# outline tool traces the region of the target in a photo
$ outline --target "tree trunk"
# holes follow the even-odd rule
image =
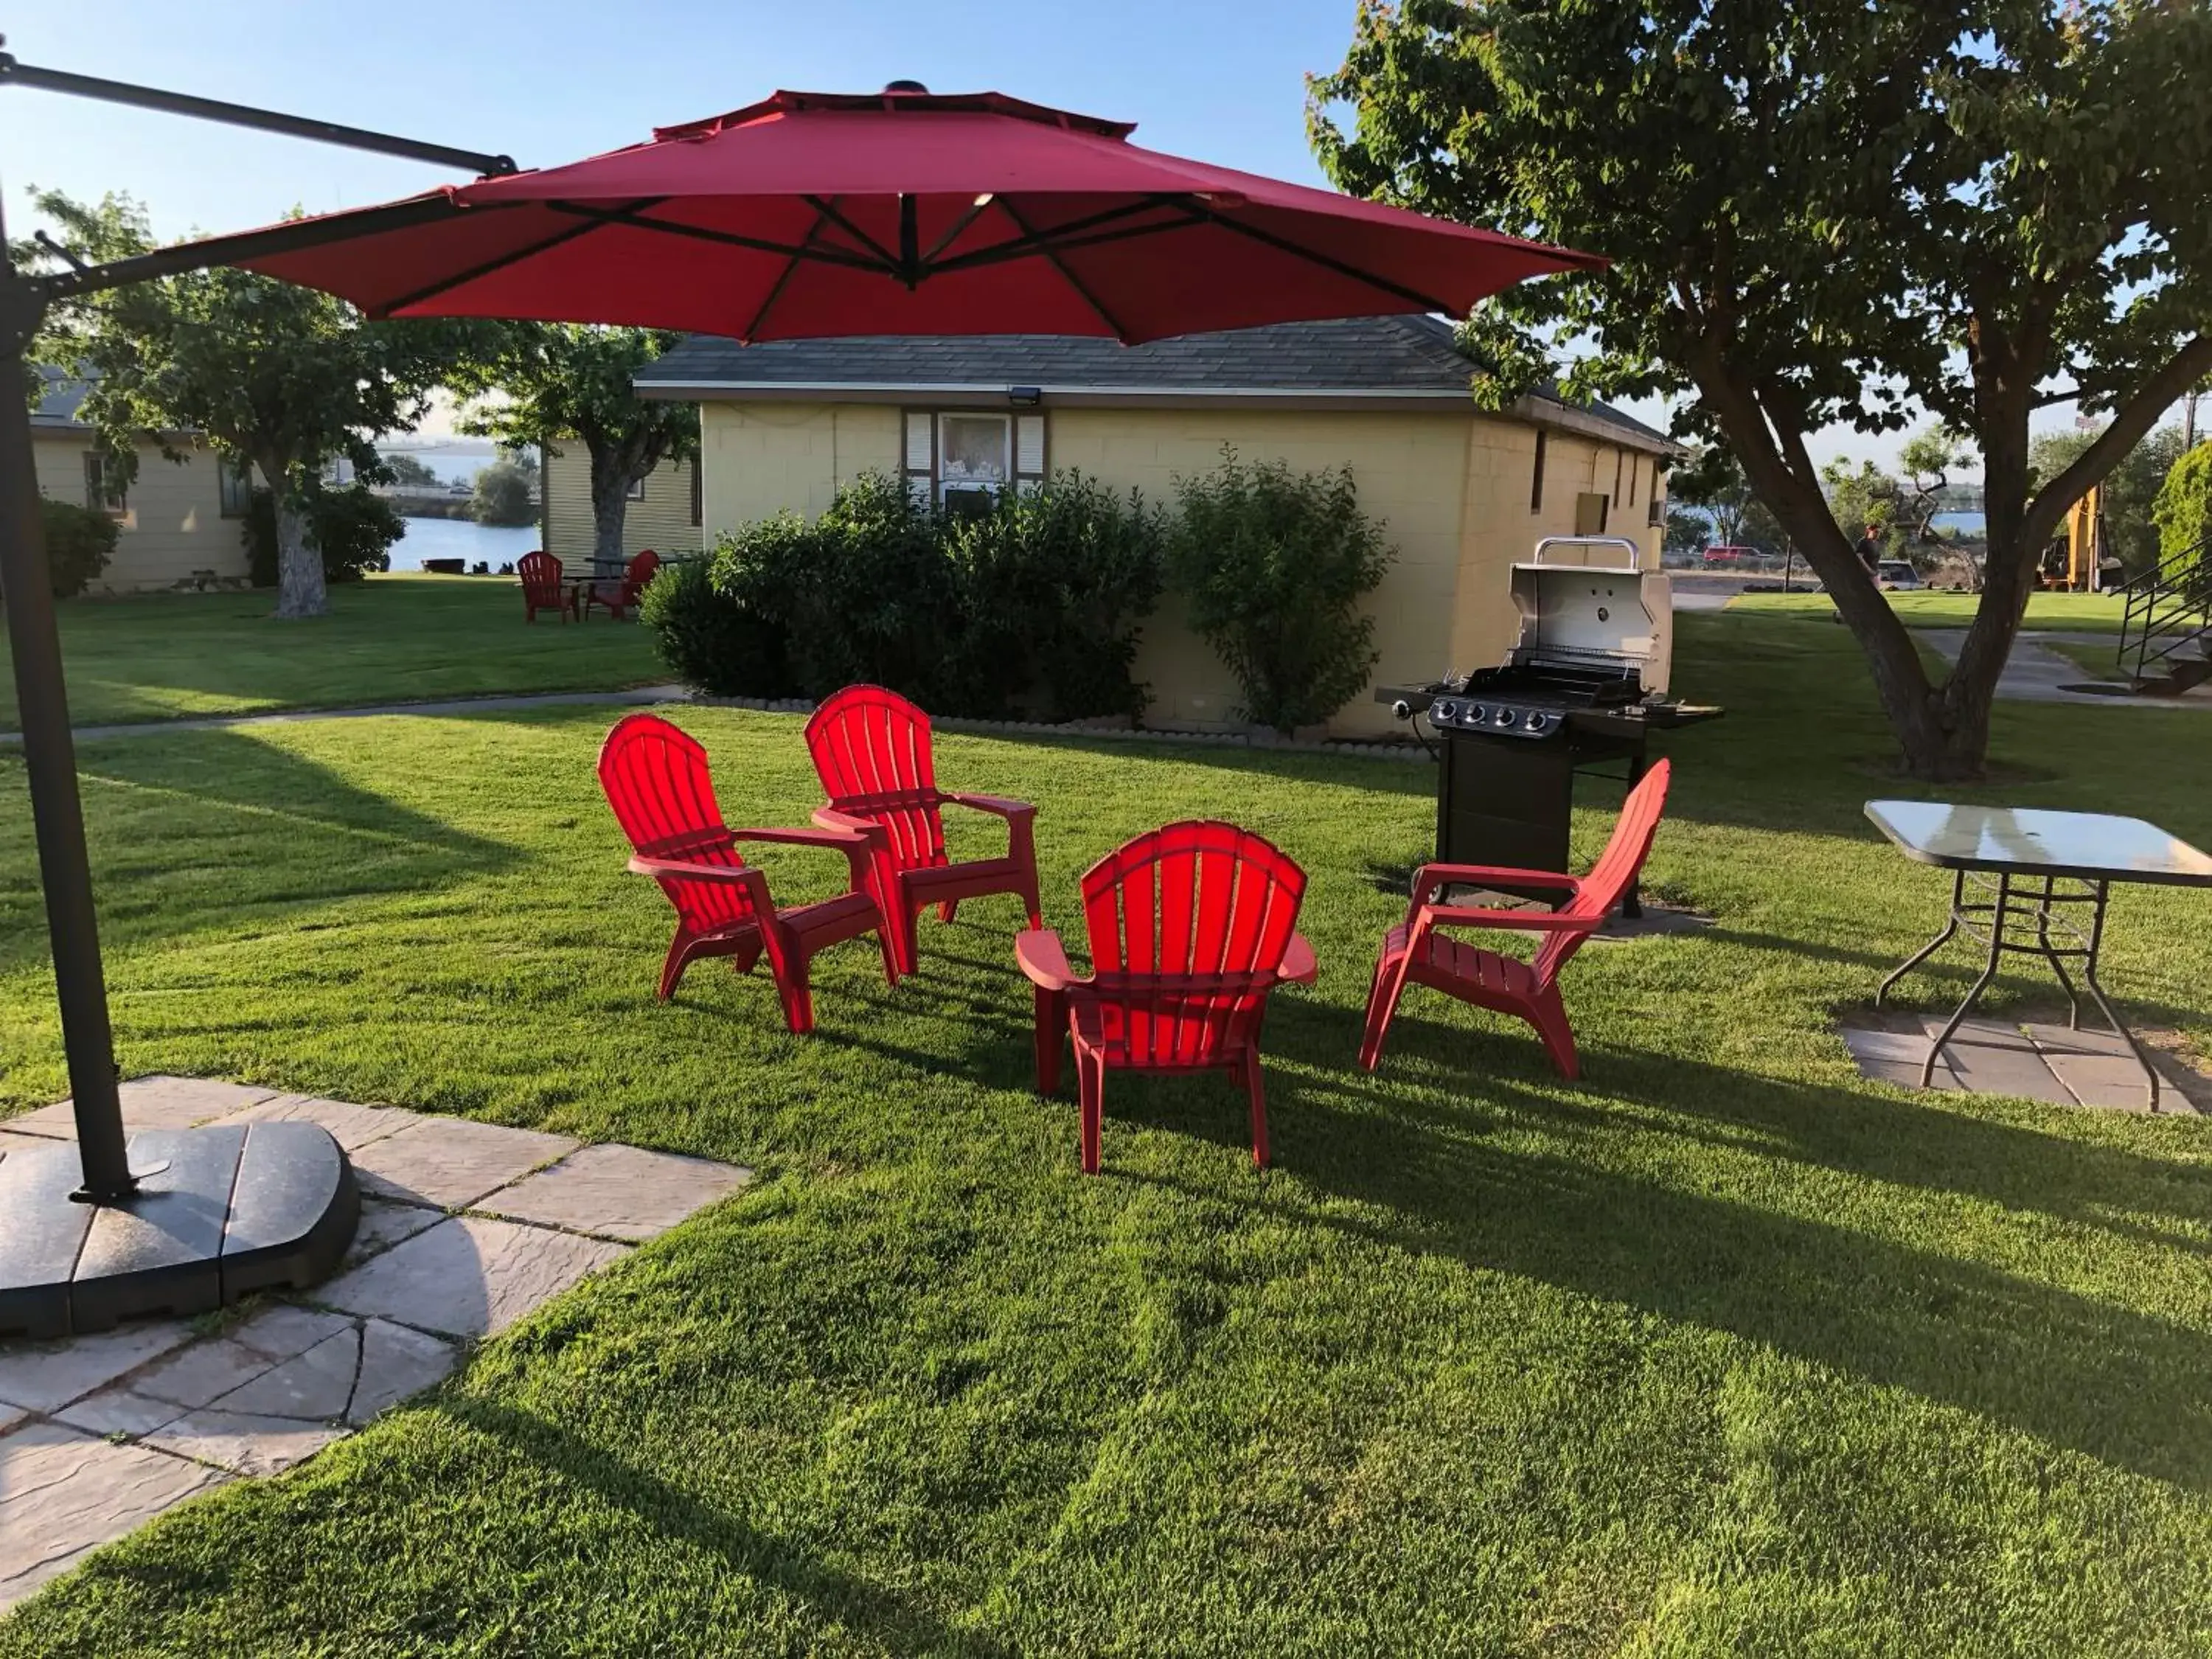
[[[275,615],[281,619],[303,619],[327,615],[328,603],[320,551],[308,543],[305,517],[299,501],[289,487],[289,467],[271,456],[258,461],[271,490],[277,551],[278,601]]]
[[[591,495],[594,528],[593,558],[604,564],[619,564],[623,560],[623,537],[629,493],[636,480],[622,454],[594,447],[592,454]]]
[[[1940,686],[1931,684],[1914,641],[1838,526],[1800,441],[1786,460],[1774,442],[1772,428],[1742,388],[1721,374],[1700,376],[1701,388],[1754,489],[1822,582],[1867,657],[1878,696],[1900,746],[1904,769],[1915,779],[1950,782],[1979,776],[1986,750],[1990,699],[2004,653],[1985,658],[1969,649],[1951,677]],[[1985,593],[1980,610],[1986,616],[1992,601]]]

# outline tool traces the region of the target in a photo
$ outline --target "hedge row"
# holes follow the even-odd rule
[[[1054,721],[1144,714],[1147,691],[1133,673],[1140,629],[1170,580],[1190,599],[1193,623],[1228,663],[1244,689],[1248,717],[1284,730],[1322,720],[1358,692],[1375,659],[1370,624],[1358,608],[1391,558],[1379,526],[1359,514],[1349,472],[1307,476],[1277,465],[1247,465],[1226,451],[1221,467],[1200,479],[1176,481],[1181,508],[1176,514],[1071,471],[1058,474],[1032,495],[1005,494],[982,514],[951,513],[915,497],[900,479],[864,473],[811,523],[789,513],[721,536],[708,560],[671,567],[647,591],[642,615],[676,677],[714,696],[817,699],[855,681],[885,684],[946,715]]]

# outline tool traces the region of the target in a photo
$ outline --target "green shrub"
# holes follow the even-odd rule
[[[643,593],[639,614],[643,623],[653,631],[659,657],[678,680],[716,696],[783,697],[793,692],[781,631],[714,586],[708,561],[698,559],[664,564]]]
[[[44,534],[53,596],[61,599],[79,595],[109,563],[119,538],[119,525],[107,514],[69,501],[41,497]]]
[[[359,483],[342,489],[317,488],[309,494],[305,512],[307,541],[320,550],[326,582],[357,581],[367,572],[389,569],[389,548],[405,535],[405,521],[389,503]],[[278,567],[273,495],[264,486],[255,489],[240,532],[248,551],[250,579],[255,586],[277,586]]]
[[[491,526],[518,526],[534,525],[538,521],[538,510],[532,498],[533,480],[530,471],[512,459],[502,458],[479,470],[474,480],[471,514],[476,523]]]
[[[2169,471],[2154,503],[2151,515],[2159,530],[2160,561],[2195,550],[2203,550],[2212,539],[2212,441],[2197,445],[2181,455]],[[2200,570],[2208,562],[2199,559]]]
[[[948,534],[964,620],[960,661],[970,679],[964,694],[986,715],[1008,711],[1049,721],[1143,714],[1146,690],[1132,675],[1140,626],[1161,592],[1165,516],[1132,489],[1125,497],[1075,471],[1066,471],[1030,495],[1004,494],[993,513],[957,522]]]
[[[949,515],[914,497],[901,479],[867,472],[846,487],[812,524],[788,513],[720,537],[706,576],[722,607],[688,591],[646,619],[669,635],[662,656],[687,683],[727,695],[821,696],[855,681],[886,684],[942,714],[1058,720],[1142,713],[1143,690],[1131,678],[1138,626],[1159,592],[1163,520],[1132,492],[1126,500],[1076,474],[1062,474],[1034,495],[1006,498],[981,515]]]
[[[1170,575],[1188,599],[1191,624],[1213,647],[1243,689],[1247,717],[1285,732],[1325,720],[1360,691],[1378,658],[1372,619],[1361,611],[1358,601],[1377,586],[1395,556],[1377,523],[1360,513],[1351,470],[1299,474],[1281,462],[1245,464],[1225,445],[1222,465],[1204,477],[1176,479],[1181,511],[1170,542]]]

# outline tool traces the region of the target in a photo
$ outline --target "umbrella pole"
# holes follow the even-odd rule
[[[137,1185],[127,1164],[109,1018],[48,559],[45,549],[23,356],[43,310],[42,296],[9,265],[0,270],[0,596],[3,596],[37,848],[46,908],[83,1179],[82,1198],[106,1203],[127,1197]]]

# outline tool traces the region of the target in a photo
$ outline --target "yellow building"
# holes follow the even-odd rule
[[[100,449],[94,428],[76,416],[86,390],[82,382],[43,368],[44,393],[31,422],[38,483],[42,495],[108,513],[121,531],[110,563],[86,590],[88,594],[115,594],[243,583],[248,580],[248,558],[241,529],[251,491],[243,475],[226,467],[212,450],[179,441],[185,460],[173,463],[151,441],[138,444],[136,477],[122,481]]]
[[[1225,444],[1248,460],[1280,459],[1304,470],[1351,465],[1364,510],[1383,521],[1397,561],[1369,601],[1381,653],[1375,683],[1419,681],[1502,660],[1515,637],[1508,567],[1547,535],[1602,532],[1632,537],[1656,569],[1663,517],[1664,465],[1679,452],[1665,436],[1615,411],[1531,398],[1506,415],[1478,411],[1468,392],[1473,368],[1442,322],[1416,316],[1297,325],[1170,339],[1135,348],[1083,337],[872,338],[743,345],[695,336],[638,377],[642,395],[700,403],[703,447],[693,541],[643,534],[636,545],[707,545],[717,532],[790,508],[814,514],[863,470],[899,474],[939,497],[1032,485],[1065,468],[1172,505],[1175,480],[1212,468]],[[1237,726],[1238,688],[1208,647],[1185,627],[1171,592],[1146,629],[1136,672],[1152,688],[1151,724],[1200,729]],[[1346,736],[1389,730],[1389,711],[1364,696],[1337,714],[1330,730]],[[579,455],[548,465],[556,532],[562,501],[578,496],[585,463]]]

